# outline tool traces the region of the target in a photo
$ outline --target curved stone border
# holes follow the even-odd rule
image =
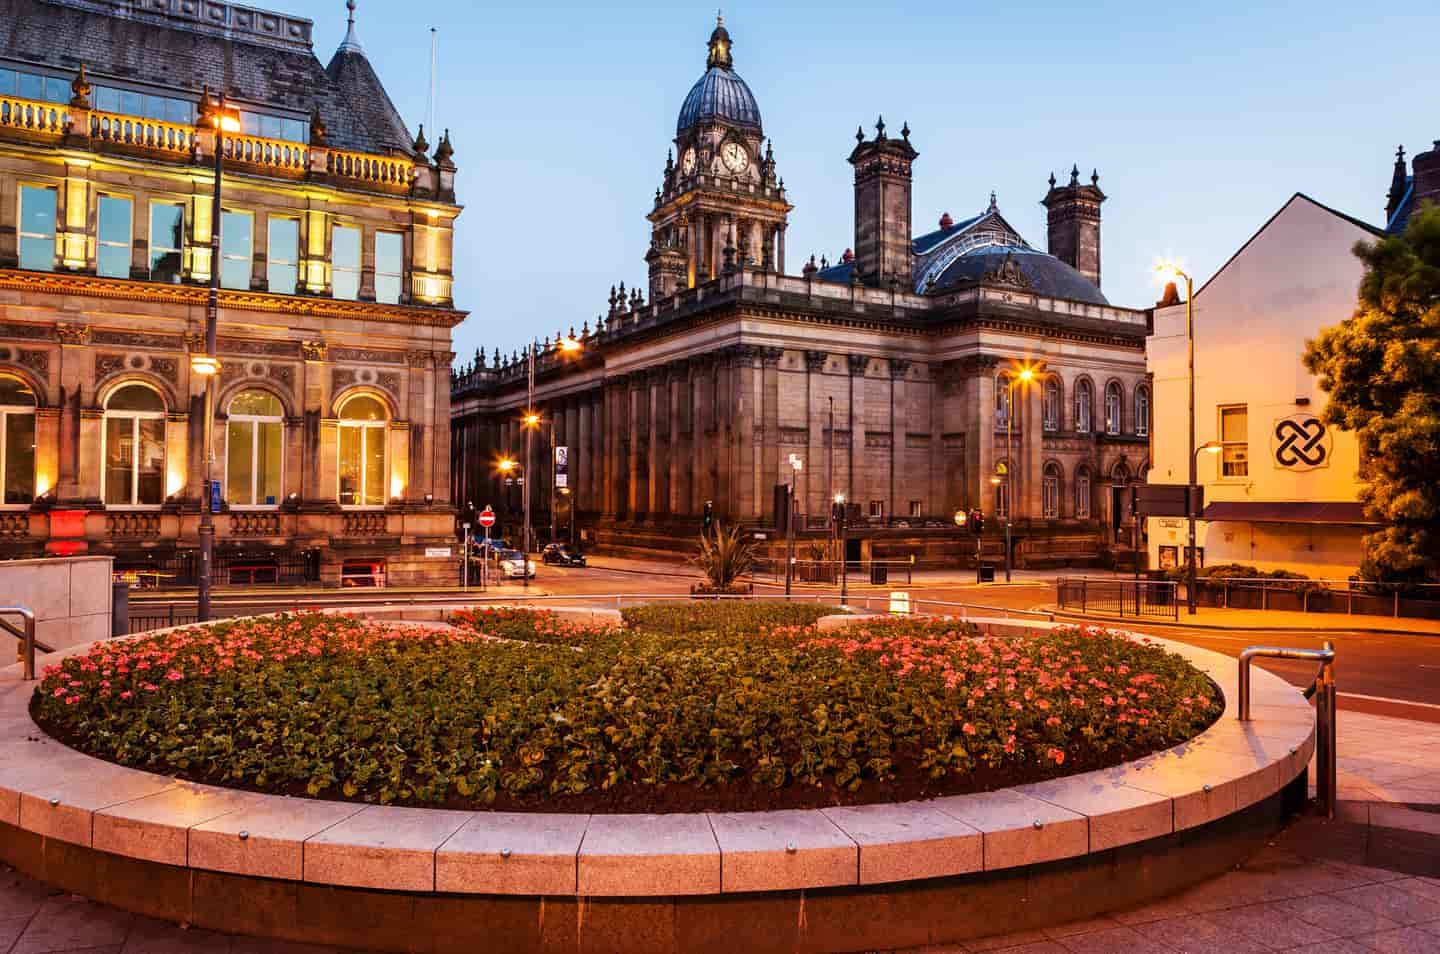
[[[18,666],[0,672],[0,824],[96,852],[198,871],[321,885],[454,895],[665,898],[876,885],[1009,870],[1093,854],[1170,836],[1224,819],[1272,797],[1304,771],[1314,747],[1314,715],[1297,690],[1263,670],[1254,672],[1251,723],[1236,719],[1236,663],[1218,653],[1152,638],[1211,676],[1225,694],[1226,711],[1215,725],[1188,743],[1115,768],[997,791],[907,803],[793,811],[656,815],[584,815],[474,812],[375,806],[264,795],[183,782],[93,759],[45,737],[27,714],[33,685],[20,682]],[[969,619],[983,631],[1007,636],[1066,624]]]

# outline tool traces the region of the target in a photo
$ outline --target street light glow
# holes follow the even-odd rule
[[[523,418],[523,423],[528,427],[536,427],[540,422],[540,416],[532,412]]]
[[[502,459],[498,464],[498,469],[504,473],[508,473],[514,470],[516,466],[516,461],[509,459]]]
[[[561,351],[568,352],[576,352],[582,349],[581,343],[573,337],[567,336],[559,340],[559,346]]]
[[[221,364],[217,356],[206,354],[193,354],[190,361],[192,373],[202,376],[214,376],[220,372]]]
[[[959,511],[957,510],[954,515],[954,521],[957,526],[964,527],[967,521],[967,514],[963,511]]]
[[[1198,450],[1209,453],[1218,453],[1223,449],[1222,445],[1217,441],[1209,441],[1200,447]]]
[[[833,499],[834,503],[844,505],[846,498],[844,493],[836,493]]]
[[[1178,263],[1167,261],[1156,263],[1155,269],[1158,282],[1172,282],[1189,281],[1189,276]]]
[[[1034,369],[1030,367],[1024,367],[1019,373],[1019,380],[1023,382],[1029,382],[1034,378],[1035,374]]]

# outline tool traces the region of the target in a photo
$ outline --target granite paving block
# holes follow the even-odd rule
[[[1429,899],[1395,887],[1388,882],[1337,891],[1335,895],[1341,899],[1393,920],[1402,926],[1407,926],[1440,919],[1440,901]]]
[[[34,917],[11,949],[9,954],[42,954],[124,944],[134,915],[68,895],[50,899]]]
[[[91,846],[93,813],[108,807],[161,792],[175,785],[175,781],[165,777],[128,769],[92,758],[86,771],[65,775],[53,780],[26,782],[20,800],[19,827],[48,837],[84,846]]]
[[[1374,934],[1364,935],[1354,938],[1357,943],[1365,945],[1367,949],[1375,954],[1435,954],[1440,948],[1437,936],[1420,928],[1412,926]]]
[[[713,813],[709,816],[722,856],[722,891],[726,893],[843,886],[858,883],[858,845],[821,812],[797,810],[759,812]]]
[[[708,817],[699,814],[641,815],[595,815],[589,821],[578,855],[578,884],[580,896],[590,897],[712,894],[721,891],[721,853]]]
[[[435,854],[439,847],[474,815],[470,812],[386,806],[370,806],[305,840],[303,854],[304,881],[323,884],[381,888],[393,890],[433,891],[435,887]]]
[[[1082,855],[1088,851],[1089,821],[1084,815],[1057,806],[1049,802],[1009,789],[935,799],[929,804],[982,832],[985,871],[997,870]]]
[[[478,813],[443,844],[436,854],[436,890],[443,892],[507,894],[549,894],[574,895],[577,890],[578,854],[591,816],[579,814],[555,814],[484,812]]]
[[[1168,834],[1174,830],[1174,814],[1172,801],[1169,797],[1137,789],[1092,775],[1081,775],[1016,787],[1014,790],[1086,816],[1089,820],[1089,851],[1096,852]]]
[[[235,809],[191,828],[188,837],[188,861],[195,868],[260,877],[300,881],[304,871],[304,841],[365,809],[361,804],[320,801],[300,798],[269,797]]]
[[[267,796],[184,782],[180,782],[158,793],[115,805],[95,812],[93,819],[93,847],[99,850],[179,866],[187,864],[189,828],[227,813],[263,802]]]
[[[909,802],[889,805],[884,804],[825,809],[824,814],[859,847],[859,880],[862,885],[947,876],[983,870],[983,836],[979,830],[927,803]]]
[[[1199,915],[1192,915],[1130,925],[1149,941],[1168,945],[1187,954],[1264,954],[1272,948]]]

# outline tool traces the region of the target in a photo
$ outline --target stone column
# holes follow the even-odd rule
[[[647,375],[647,402],[649,427],[647,447],[648,481],[647,492],[648,510],[652,518],[662,517],[668,508],[669,493],[668,488],[669,464],[666,455],[669,404],[668,399],[668,371],[662,367],[651,369]]]
[[[912,360],[893,358],[889,360],[890,384],[890,402],[889,414],[890,446],[888,484],[888,517],[908,516],[908,506],[902,506],[900,490],[897,486],[897,473],[904,468],[908,428],[905,403],[907,396],[905,378],[912,364]]]
[[[736,348],[731,366],[732,376],[729,422],[732,429],[733,450],[731,472],[734,481],[730,494],[734,507],[733,513],[736,519],[758,518],[764,511],[763,498],[758,493],[760,463],[755,440],[757,424],[763,422],[759,376],[756,372],[755,359],[759,356],[757,347],[741,345]]]
[[[713,472],[715,461],[711,423],[714,413],[714,389],[715,369],[712,355],[691,362],[691,447],[695,463],[691,484],[691,513],[702,513],[705,500],[713,500],[715,492]]]
[[[759,512],[768,513],[773,497],[773,484],[789,481],[790,475],[787,462],[782,470],[779,415],[779,365],[784,353],[781,347],[765,347],[760,349],[761,371],[759,403],[761,408],[760,448],[755,485]]]
[[[626,404],[629,442],[626,465],[628,477],[627,498],[629,520],[636,521],[642,519],[646,508],[645,493],[648,485],[642,483],[641,461],[643,433],[642,428],[644,388],[644,376],[637,372],[627,377]]]
[[[35,412],[35,464],[36,484],[34,489],[37,496],[52,494],[57,500],[61,499],[58,492],[59,468],[61,457],[61,427],[62,409],[54,406],[39,406]]]
[[[668,511],[673,517],[688,514],[688,495],[684,486],[688,476],[693,474],[694,462],[690,457],[689,444],[690,433],[687,394],[689,374],[689,363],[683,360],[671,364],[667,396],[669,404],[667,418],[669,426],[668,471]]]
[[[1023,465],[1021,486],[1024,490],[1024,516],[1038,518],[1043,515],[1043,428],[1041,416],[1043,400],[1043,378],[1037,377],[1034,381],[1017,385],[1017,395],[1023,391],[1023,398],[1017,396],[1017,402],[1023,410],[1024,434],[1023,444]]]
[[[996,359],[990,356],[981,356],[970,369],[976,397],[975,405],[977,469],[976,475],[979,483],[976,499],[990,521],[994,519],[998,497],[996,486],[989,481],[995,474],[995,463],[1003,456],[1004,448],[997,445],[994,409],[996,405],[995,382]]]
[[[864,398],[865,376],[870,360],[869,356],[852,354],[847,356],[849,375],[849,397],[846,418],[849,438],[845,458],[846,469],[844,485],[847,501],[865,507],[869,505],[861,499],[866,488],[861,487],[857,470],[857,453],[863,453],[865,445]]]
[[[82,501],[101,501],[101,478],[104,462],[102,457],[103,409],[97,408],[80,408],[78,421],[79,439],[76,446],[78,460],[77,477],[77,498]]]
[[[806,378],[805,394],[806,420],[806,457],[804,482],[805,492],[803,511],[813,514],[828,514],[828,502],[825,497],[827,489],[827,469],[829,460],[825,429],[829,426],[829,402],[825,393],[823,374],[828,358],[828,352],[812,350],[805,352]]]
[[[785,236],[787,228],[787,224],[782,224],[777,228],[776,251],[776,265],[775,269],[777,274],[781,275],[785,275]]]
[[[90,390],[90,403],[96,403],[92,375],[84,365],[94,360],[87,345],[90,335],[89,325],[59,323],[55,330],[60,344],[57,369],[59,392],[66,398],[60,409],[60,453],[58,463],[56,497],[63,502],[99,500],[99,473],[96,469],[93,478],[85,471],[99,467],[100,426],[88,427],[83,423],[84,391]]]

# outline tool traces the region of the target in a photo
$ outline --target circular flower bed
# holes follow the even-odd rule
[[[31,710],[44,729],[83,751],[133,767],[216,784],[289,794],[430,806],[565,811],[739,810],[890,801],[988,789],[1116,764],[1191,738],[1219,716],[1219,693],[1207,677],[1164,649],[1095,629],[1071,628],[1023,638],[979,637],[956,621],[875,619],[833,634],[817,632],[815,607],[699,603],[629,610],[626,627],[583,626],[542,611],[504,610],[459,613],[445,630],[313,614],[242,620],[133,639],[105,642],[46,671]]]

